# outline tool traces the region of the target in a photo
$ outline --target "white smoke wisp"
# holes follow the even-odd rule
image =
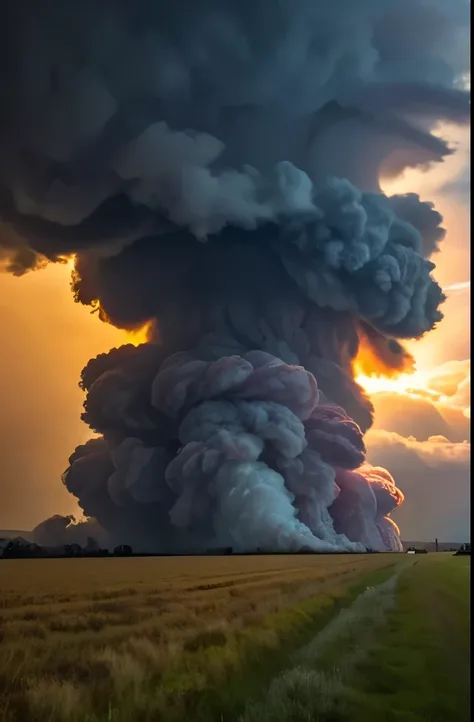
[[[229,545],[238,550],[321,551],[400,550],[399,532],[389,515],[403,499],[389,473],[364,464],[363,433],[372,425],[372,405],[354,379],[353,362],[361,339],[397,371],[412,360],[397,339],[416,338],[431,330],[442,318],[443,291],[433,278],[433,257],[444,237],[441,214],[415,194],[386,197],[380,190],[379,176],[439,162],[454,151],[439,134],[439,123],[468,123],[470,112],[469,94],[458,85],[468,66],[469,3],[415,0],[301,0],[199,0],[117,0],[107,3],[21,0],[0,11],[0,144],[0,263],[16,275],[76,253],[73,289],[76,301],[98,308],[101,319],[128,330],[150,323],[150,342],[139,347],[123,346],[88,362],[80,383],[86,394],[83,419],[100,436],[75,450],[63,480],[86,514],[96,519],[113,540],[145,549],[179,551]]]

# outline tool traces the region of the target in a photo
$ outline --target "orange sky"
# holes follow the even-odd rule
[[[458,152],[440,164],[423,173],[412,169],[396,179],[384,182],[383,187],[388,194],[410,192],[418,193],[422,199],[432,201],[444,217],[444,226],[447,230],[447,236],[441,245],[443,249],[431,259],[436,263],[435,277],[443,288],[456,284],[470,281],[470,214],[468,200],[461,192],[443,190],[451,182],[456,188],[456,181],[465,177],[470,164],[469,145],[470,134],[468,129],[443,128],[443,137],[447,137],[458,148]],[[470,297],[469,288],[448,292],[448,299],[443,308],[445,318],[438,328],[425,336],[421,341],[406,344],[417,359],[419,368],[432,368],[446,360],[470,358],[469,341]]]
[[[88,309],[74,304],[69,288],[67,266],[49,266],[46,270],[28,274],[20,279],[0,273],[0,336],[1,340],[0,369],[0,528],[28,529],[52,513],[75,513],[77,509],[73,498],[61,487],[60,474],[66,467],[69,454],[90,435],[79,418],[83,396],[77,384],[82,367],[93,356],[123,342],[125,334],[100,322]],[[437,189],[447,180],[459,173],[466,162],[467,137],[457,135],[464,151],[459,156],[427,174],[409,173],[406,177],[385,185],[387,192],[414,191],[433,201],[445,217],[448,234],[443,251],[436,257],[438,281],[444,286],[469,280],[469,210],[462,198],[453,194],[441,194]],[[438,329],[413,346],[420,369],[433,369],[442,362],[469,357],[469,294],[465,291],[451,294],[445,306],[445,319]]]
[[[0,358],[0,389],[2,401],[0,412],[0,438],[2,444],[0,462],[0,483],[2,490],[2,502],[0,506],[0,528],[29,528],[52,512],[69,513],[77,510],[74,501],[61,484],[60,475],[66,467],[69,454],[91,434],[79,419],[83,396],[77,385],[82,367],[93,356],[123,342],[124,333],[104,324],[86,308],[74,304],[69,287],[67,267],[54,265],[44,270],[17,278],[4,274],[0,274],[0,332],[2,351]]]

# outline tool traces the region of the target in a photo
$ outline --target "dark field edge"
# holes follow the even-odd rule
[[[86,718],[85,722],[178,722],[236,722],[250,701],[258,701],[263,698],[272,679],[287,668],[289,657],[313,637],[342,609],[350,605],[359,594],[369,586],[374,586],[390,578],[399,564],[398,560],[365,575],[352,585],[336,587],[305,600],[290,608],[260,618],[258,622],[226,636],[213,632],[204,633],[195,642],[197,649],[185,651],[174,666],[167,669],[157,678],[148,680],[149,694],[156,697],[158,687],[160,700],[155,714],[149,709],[141,711],[133,707],[110,705],[107,711]],[[207,675],[206,670],[215,670]]]
[[[316,556],[320,557],[345,556],[363,556],[367,555],[390,556],[406,554],[405,552],[379,551],[366,550],[365,552],[336,551],[332,552],[325,552],[303,551],[291,553],[276,551],[275,552],[269,551],[261,552],[257,551],[243,552],[214,552],[194,554],[189,552],[181,554],[177,553],[162,553],[140,552],[129,554],[99,553],[48,554],[23,554],[16,556],[8,556],[8,553],[0,558],[0,562],[7,561],[58,559],[69,559],[95,558],[104,559],[145,558],[166,558],[170,557],[191,558],[228,557],[253,556],[257,557],[278,556],[294,557],[303,556]]]

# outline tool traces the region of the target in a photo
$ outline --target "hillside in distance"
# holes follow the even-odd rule
[[[0,539],[14,539],[20,537],[28,541],[32,542],[34,541],[33,536],[33,531],[15,530],[6,530],[0,529]]]

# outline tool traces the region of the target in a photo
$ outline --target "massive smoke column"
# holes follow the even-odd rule
[[[413,362],[397,339],[417,338],[440,322],[443,293],[432,277],[432,257],[443,237],[442,218],[431,205],[412,194],[390,197],[381,194],[379,176],[443,160],[452,150],[438,132],[440,122],[466,123],[470,101],[459,80],[467,69],[468,0],[212,0],[20,1],[3,10],[0,25],[0,254],[7,269],[18,274],[76,253],[73,290],[77,301],[97,308],[102,319],[126,330],[149,324],[149,342],[138,347],[127,345],[91,360],[83,371],[84,421],[100,436],[75,449],[63,481],[88,515],[95,518],[115,541],[167,552],[226,545],[238,550],[399,550],[399,533],[389,515],[403,499],[388,471],[366,465],[363,435],[372,422],[372,406],[352,375],[361,338],[383,368],[399,370]]]

